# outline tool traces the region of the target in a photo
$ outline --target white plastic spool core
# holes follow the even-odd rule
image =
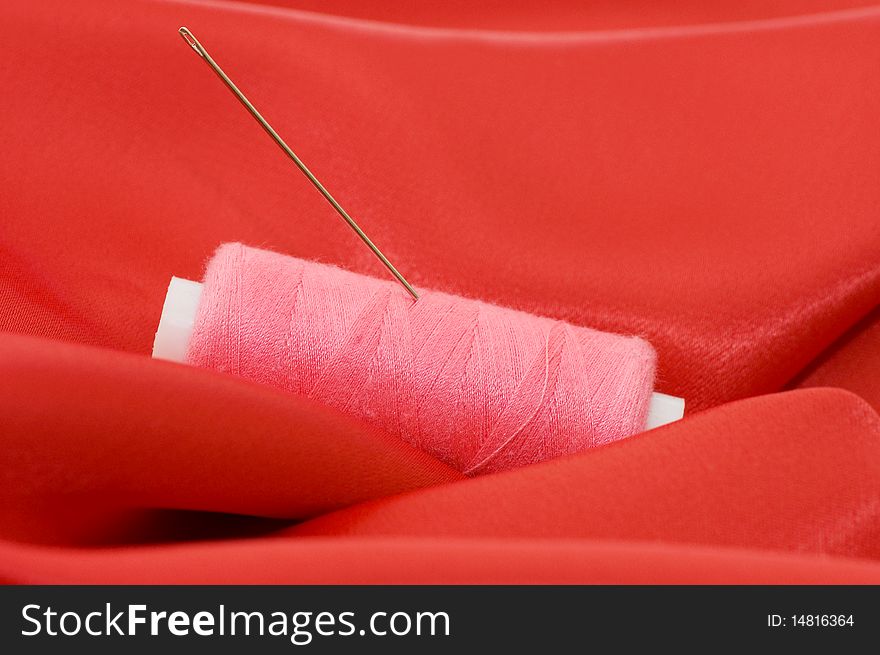
[[[155,337],[152,358],[185,363],[187,350],[191,337],[203,287],[200,283],[172,276],[169,286]],[[685,402],[683,398],[655,392],[651,397],[645,429],[649,430],[679,420],[683,417]]]
[[[152,354],[153,358],[185,363],[187,350],[192,334],[203,287],[200,283],[172,276],[168,289],[158,327],[155,336]]]

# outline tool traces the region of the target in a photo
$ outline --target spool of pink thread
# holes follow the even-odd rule
[[[611,334],[439,292],[425,291],[416,302],[395,282],[375,279],[334,267],[235,244],[222,245],[208,264],[204,285],[173,279],[154,347],[154,356],[230,373],[320,401],[413,444],[465,473],[474,474],[522,466],[612,442],[682,415],[683,400],[652,392],[656,358],[653,348],[642,339]]]

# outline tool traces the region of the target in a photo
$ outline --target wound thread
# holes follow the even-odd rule
[[[439,292],[425,291],[417,303],[396,283],[233,243],[221,246],[209,262],[187,359],[190,364],[231,373],[317,400],[406,441],[469,475],[512,468],[606,444],[643,430],[654,379],[657,354],[643,339],[611,334]]]

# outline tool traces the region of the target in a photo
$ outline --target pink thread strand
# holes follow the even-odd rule
[[[187,356],[191,364],[238,375],[314,399],[410,443],[467,474],[487,473],[529,464],[609,443],[642,431],[655,375],[656,355],[651,345],[639,338],[611,334],[439,292],[423,291],[417,303],[393,281],[374,279],[327,265],[306,261],[233,243],[221,246],[207,266],[203,294]]]

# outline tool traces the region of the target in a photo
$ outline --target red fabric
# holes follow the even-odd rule
[[[880,371],[880,309],[875,309],[871,314],[858,323],[792,381],[791,387],[833,386],[845,388],[858,394],[880,410],[880,375],[871,375],[869,371]]]
[[[821,388],[777,393],[786,388],[837,385],[879,407],[877,305],[880,298],[880,131],[880,9],[861,2],[707,3],[571,3],[501,5],[332,2],[320,13],[304,1],[250,2],[6,0],[0,7],[0,79],[6,100],[0,107],[0,395],[0,579],[7,581],[622,581],[877,581],[880,444],[875,410],[851,394]],[[598,328],[643,335],[659,350],[659,390],[687,397],[690,415],[680,423],[595,452],[470,482],[412,448],[293,397],[246,382],[147,359],[169,275],[200,278],[205,258],[223,241],[239,241],[376,275],[385,272],[175,33],[185,23],[412,282]]]
[[[670,542],[686,538],[695,543],[880,558],[877,482],[880,477],[880,419],[866,403],[845,391],[823,389],[765,396],[733,403],[587,454],[576,455],[520,470],[363,504],[304,523],[287,533],[302,535],[414,535],[419,536],[585,538]]]

